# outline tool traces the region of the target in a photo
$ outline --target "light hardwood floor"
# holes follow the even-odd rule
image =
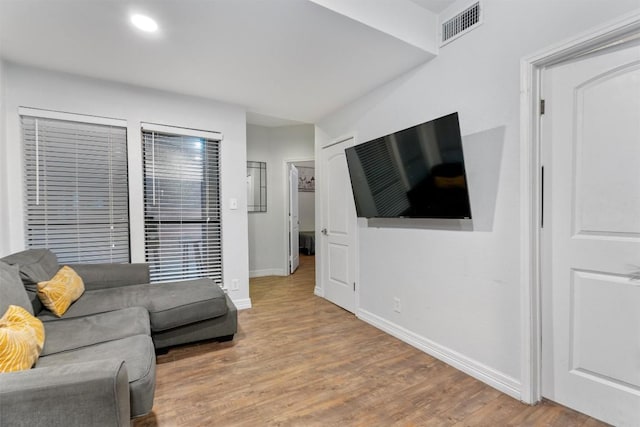
[[[251,279],[250,290],[253,308],[239,312],[239,331],[232,343],[207,342],[171,349],[167,354],[158,357],[156,394],[152,414],[135,420],[134,426],[459,426],[600,426],[604,425],[584,415],[547,401],[534,407],[523,404],[455,369],[357,319],[353,315],[314,295],[314,257],[301,256],[301,266],[294,275],[287,277],[270,277]]]

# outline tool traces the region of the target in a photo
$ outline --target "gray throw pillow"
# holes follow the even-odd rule
[[[56,255],[48,249],[30,249],[4,257],[0,260],[12,265],[19,265],[20,276],[27,290],[33,292],[37,292],[37,283],[43,281],[48,281],[55,275],[60,268],[58,264]]]
[[[14,305],[21,306],[33,315],[34,314],[32,305],[19,274],[19,269],[17,265],[13,266],[0,261],[0,317],[5,313],[9,305]]]

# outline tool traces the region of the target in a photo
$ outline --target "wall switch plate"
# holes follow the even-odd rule
[[[232,290],[235,291],[239,290],[239,280],[237,279],[233,279],[232,282]]]
[[[238,202],[236,198],[231,198],[230,201],[229,206],[230,204],[230,209],[234,210],[238,209]]]

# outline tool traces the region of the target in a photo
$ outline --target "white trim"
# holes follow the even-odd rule
[[[245,298],[247,299],[238,299],[236,300],[232,299],[232,301],[238,310],[241,310],[248,309],[252,308],[252,303],[250,298]]]
[[[314,291],[314,295],[324,298],[324,293],[322,288],[317,286],[315,286]]]
[[[176,135],[180,135],[196,137],[218,141],[222,141],[223,135],[221,132],[186,128],[182,127],[170,126],[160,124],[141,122],[141,129],[147,131],[152,131]]]
[[[356,138],[356,133],[352,133],[354,134],[347,134],[335,139],[334,139],[329,143],[321,147],[321,149],[324,149],[332,146],[346,141],[350,139],[353,139],[355,144]]]
[[[127,127],[127,121],[123,119],[110,118],[98,116],[72,113],[50,110],[26,107],[18,107],[18,112],[19,116],[26,116],[51,119],[77,122],[120,127]]]
[[[640,30],[640,12],[636,11],[586,32],[577,37],[559,43],[521,60],[521,103],[520,107],[521,169],[520,184],[521,196],[521,275],[521,401],[531,404],[541,401],[541,318],[540,293],[541,289],[540,274],[540,213],[537,209],[540,205],[540,137],[539,133],[540,119],[538,108],[541,97],[540,86],[542,71],[545,67],[569,60],[590,50],[610,44]]]
[[[273,268],[271,269],[251,270],[249,273],[249,277],[252,278],[258,277],[275,276],[287,276],[286,270],[284,270],[280,268]]]
[[[358,309],[356,313],[358,318],[387,333],[420,350],[434,357],[516,399],[520,399],[520,393],[521,385],[518,380],[457,352],[419,335],[365,310]]]
[[[523,61],[521,63],[521,94],[520,117],[521,141],[521,178],[520,182],[521,206],[520,218],[521,222],[521,267],[520,278],[522,287],[521,300],[521,364],[522,402],[533,404],[540,400],[540,358],[536,356],[540,353],[540,341],[536,337],[540,337],[539,324],[539,288],[532,285],[539,282],[539,259],[537,252],[539,245],[539,229],[540,213],[538,209],[540,196],[539,179],[539,147],[531,145],[538,137],[539,121],[537,103],[540,98],[537,85],[533,86],[537,79],[533,79],[533,75],[539,73]]]

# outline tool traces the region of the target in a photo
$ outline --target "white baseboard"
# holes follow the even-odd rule
[[[377,328],[382,330],[399,339],[436,358],[462,371],[479,380],[516,399],[521,400],[521,383],[517,380],[477,361],[469,358],[455,351],[416,334],[402,327],[365,310],[358,309],[356,313],[357,317]]]
[[[232,300],[234,304],[238,310],[250,309],[252,307],[251,298],[247,298],[245,299]]]
[[[319,287],[316,286],[314,289],[314,295],[321,297],[325,297],[324,296],[323,288]]]
[[[286,271],[280,268],[275,268],[273,269],[272,269],[253,270],[249,272],[249,277],[252,278],[258,277],[273,276],[287,276],[287,275]]]

